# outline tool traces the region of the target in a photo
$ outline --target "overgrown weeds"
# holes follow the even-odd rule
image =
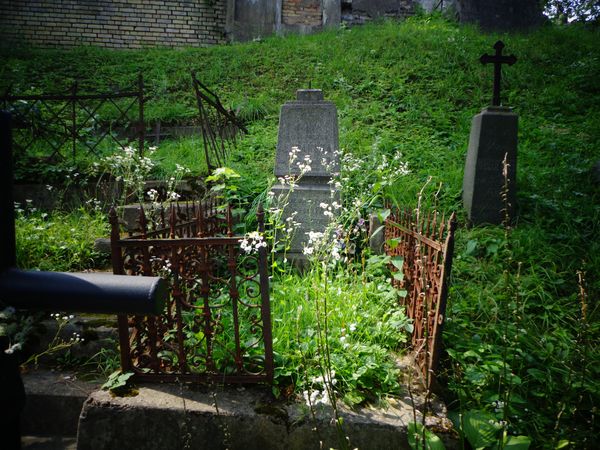
[[[85,48],[68,51],[14,50],[0,55],[0,91],[12,83],[20,93],[55,92],[77,80],[99,88],[132,83],[141,70],[151,94],[147,107],[147,118],[182,123],[192,119],[196,111],[188,73],[193,68],[204,83],[220,92],[225,103],[239,108],[248,120],[249,135],[241,139],[231,157],[231,167],[242,176],[237,195],[249,205],[269,187],[278,126],[273,106],[292,99],[296,88],[319,87],[339,108],[341,146],[362,164],[343,181],[346,192],[364,192],[362,186],[378,191],[362,200],[362,218],[384,197],[403,206],[415,207],[418,192],[431,175],[430,189],[439,192],[436,206],[443,211],[459,210],[462,173],[471,117],[490,101],[492,76],[477,60],[500,37],[520,61],[503,72],[505,100],[520,116],[517,177],[518,215],[510,236],[510,291],[503,275],[507,266],[507,240],[502,227],[458,228],[445,335],[448,358],[445,366],[449,405],[475,425],[484,417],[466,413],[474,410],[508,422],[508,434],[531,436],[534,447],[592,448],[598,426],[595,415],[600,396],[598,294],[600,290],[600,191],[589,170],[598,159],[600,136],[600,52],[598,31],[576,27],[548,27],[527,35],[488,35],[435,18],[415,18],[399,24],[392,22],[301,37],[272,38],[256,43],[206,49],[120,51]],[[375,320],[386,313],[385,277],[377,258],[328,272],[329,324],[333,367],[350,404],[396,390],[384,353],[396,335],[376,328],[390,329],[393,319]],[[273,297],[279,391],[302,384],[300,373],[309,373],[306,385],[319,376],[314,355],[315,312],[307,306],[320,299],[302,276],[287,272],[274,278]],[[200,175],[205,168],[193,158],[193,143],[171,144],[179,150],[173,152]],[[389,163],[399,153],[411,172],[394,180],[392,171],[378,170],[385,156]],[[64,256],[58,244],[55,261],[46,256],[47,268],[61,269]],[[510,403],[499,396],[499,381],[509,381]],[[161,153],[167,175],[176,163]],[[30,260],[29,241],[21,240],[25,260]],[[19,223],[24,238],[32,233],[27,224]],[[40,257],[22,266],[40,267]],[[578,270],[587,275],[578,285]],[[30,79],[40,80],[40,86],[31,86]],[[307,348],[293,348],[296,341]]]

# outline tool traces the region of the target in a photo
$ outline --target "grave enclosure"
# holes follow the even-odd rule
[[[158,275],[168,264],[178,276],[169,279],[170,295],[166,309],[157,317],[145,317],[141,314],[125,315],[128,311],[120,310],[121,358],[123,369],[135,371],[139,380],[177,380],[241,382],[270,382],[273,376],[273,365],[265,247],[260,249],[257,255],[244,260],[238,251],[240,236],[233,236],[231,213],[225,212],[225,220],[216,209],[174,205],[169,211],[167,221],[163,210],[161,226],[148,228],[146,212],[142,210],[138,220],[140,233],[122,238],[116,214],[112,215],[112,256],[115,273],[134,275]],[[331,183],[332,177],[339,170],[337,116],[335,105],[325,101],[320,89],[298,90],[296,101],[285,103],[281,111],[275,175],[284,180],[273,188],[274,197],[288,197],[288,213],[295,212],[304,220],[291,243],[290,258],[301,260],[308,232],[326,230],[330,219],[323,213],[321,204],[341,201]],[[416,322],[412,344],[425,377],[436,368],[440,330],[443,323],[447,288],[445,282],[449,273],[455,224],[453,218],[448,222],[434,214],[431,219],[422,220],[404,212],[393,215],[386,225],[386,237],[397,242],[396,250],[388,247],[389,254],[403,256],[405,280],[399,287],[408,289],[413,297],[406,300],[410,317]],[[509,179],[513,179],[516,160],[516,116],[498,105],[500,96],[498,87],[494,94],[493,106],[474,119],[465,172],[465,204],[472,222],[495,222],[499,216],[485,216],[477,210],[479,192],[499,196],[500,168],[495,171],[503,150],[508,149]],[[104,393],[94,393],[87,405],[81,420],[81,448],[104,448],[95,440],[107,416],[127,423],[117,410],[129,407],[118,401],[111,402]],[[160,405],[151,405],[152,388],[140,397],[138,405],[152,421],[166,420]],[[218,333],[225,328],[224,314],[217,308],[231,310],[234,340],[227,342],[219,341]],[[259,329],[262,335],[251,345],[243,344],[241,319],[249,319],[250,335]],[[206,350],[202,355],[186,353],[185,335],[201,335],[196,344]],[[272,437],[282,432],[281,427],[270,428],[277,420],[261,417],[257,418]],[[302,447],[291,436],[296,429],[290,426],[291,411],[286,411],[287,445]],[[127,428],[116,427],[107,448],[122,440]],[[205,433],[192,436],[199,442],[216,432],[213,422]],[[173,389],[162,389],[171,403],[178,401]],[[290,176],[299,178],[293,188],[285,179]],[[232,406],[230,427],[236,426],[235,410]],[[195,405],[197,414],[206,415],[206,407]],[[240,268],[239,261],[250,261],[250,268]],[[16,280],[18,274],[7,272],[3,276]],[[311,164],[311,169],[304,172],[299,164]],[[515,191],[511,184],[508,197],[511,202]],[[403,430],[392,439],[406,439]],[[44,296],[44,291],[35,291],[35,297]],[[104,299],[96,296],[96,305]],[[248,306],[248,314],[240,311]],[[492,179],[491,185],[481,184]],[[497,74],[495,86],[500,86]],[[243,287],[243,282],[255,287]],[[263,222],[259,216],[259,229]],[[131,306],[130,311],[140,313]]]
[[[216,210],[197,208],[192,204],[172,207],[167,211],[159,211],[159,227],[148,228],[146,215],[158,213],[141,209],[138,233],[122,239],[118,222],[113,212],[112,250],[115,273],[154,275],[161,273],[167,263],[179,275],[169,281],[171,294],[165,310],[156,317],[118,315],[121,338],[121,359],[124,370],[134,370],[138,379],[148,381],[203,380],[242,382],[271,381],[273,372],[268,303],[268,286],[262,286],[266,279],[266,249],[262,248],[249,270],[240,270],[235,263],[240,237],[233,237],[230,214],[220,218]],[[290,174],[288,162],[290,149],[296,143],[303,147],[298,160],[306,162],[305,153],[317,163],[300,180],[290,203],[306,206],[306,192],[312,198],[315,207],[302,212],[312,230],[327,227],[328,219],[318,204],[340,198],[328,183],[339,166],[337,159],[337,114],[334,104],[324,101],[320,90],[298,91],[298,100],[282,106],[280,137],[275,173],[283,177]],[[80,419],[78,448],[112,448],[134,438],[143,443],[144,437],[131,432],[131,423],[117,412],[124,408],[120,401],[110,401],[102,391],[91,394]],[[382,417],[373,417],[365,422],[361,415],[345,411],[352,442],[361,443],[361,448],[380,448],[378,441],[358,430],[373,430],[384,440],[403,448],[406,444],[406,423],[412,415],[407,404],[399,404],[396,413],[401,422],[393,422],[393,426]],[[243,413],[243,420],[266,435],[257,441],[257,448],[278,448],[282,445],[303,448],[315,439],[310,426],[302,422],[294,428],[287,423],[287,436],[284,441],[274,437],[268,438],[270,443],[281,442],[272,447],[263,439],[283,433],[277,420],[254,409]],[[221,312],[211,317],[219,306],[234,309],[233,323],[240,322],[241,308],[248,306],[261,313],[250,313],[251,327],[262,330],[264,344],[258,344],[259,366],[248,357],[248,348],[242,348],[241,328],[234,328],[235,339],[229,343],[219,341],[218,332],[224,325]],[[178,388],[165,388],[160,395],[151,387],[142,390],[139,399],[125,408],[139,409],[142,416],[129,414],[136,424],[149,420],[169,424],[172,420],[163,405],[153,401],[178,404]],[[199,431],[192,434],[192,442],[198,442],[221,432],[214,428],[214,420],[221,420],[238,429],[240,411],[229,403],[236,404],[239,394],[230,399],[224,396],[225,416],[221,419],[210,419],[208,423],[193,421]],[[190,359],[183,344],[184,334],[201,332],[205,340],[197,345],[206,349],[205,356],[195,355]],[[182,411],[176,408],[177,414],[186,415],[188,407],[209,418],[213,409],[206,406],[202,396],[195,396]],[[252,448],[235,433],[232,438],[237,443],[234,448]],[[188,271],[202,274],[200,284],[184,274]],[[233,281],[239,274],[241,283],[253,284],[256,288],[242,288]],[[289,421],[298,414],[297,410],[287,408],[284,412]],[[164,431],[165,436],[176,436],[175,441],[164,440],[164,445],[178,446],[177,436]],[[109,434],[103,424],[109,418],[116,425]],[[191,311],[198,320],[186,321],[186,311]],[[300,240],[294,249],[299,257],[304,243]],[[219,351],[227,356],[219,362],[215,356]],[[215,304],[222,295],[229,299],[220,305]],[[219,270],[212,262],[220,258],[222,262]],[[330,429],[327,433],[333,445],[335,436]],[[324,418],[321,426],[328,430],[328,419]],[[247,401],[261,403],[251,394]],[[242,291],[252,293],[250,298],[241,296]],[[165,358],[165,352],[172,352],[172,356]],[[281,193],[290,187],[280,186]],[[240,306],[238,315],[235,304]],[[221,436],[214,443],[226,438]]]

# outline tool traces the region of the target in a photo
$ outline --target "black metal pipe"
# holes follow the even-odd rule
[[[16,254],[13,193],[13,172],[12,149],[11,116],[8,112],[0,111],[0,272],[16,265]]]
[[[161,314],[167,295],[167,284],[163,279],[156,277],[137,277],[104,273],[72,273],[29,271],[9,269],[0,274],[0,291],[5,302],[17,308],[56,311],[106,313],[151,314]]]
[[[0,292],[2,301],[18,308],[78,312],[121,313],[140,314],[160,314],[167,297],[167,282],[157,277],[135,277],[98,273],[71,273],[23,271],[16,269],[16,254],[14,212],[14,207],[12,190],[13,180],[11,118],[9,113],[0,112],[0,237]]]

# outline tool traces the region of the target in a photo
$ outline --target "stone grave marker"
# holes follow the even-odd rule
[[[505,205],[501,194],[504,185],[503,164],[505,157],[508,165],[507,175],[508,181],[508,214],[514,218],[516,199],[516,179],[518,116],[508,107],[501,106],[500,96],[501,64],[513,64],[517,61],[514,55],[506,56],[502,55],[503,43],[499,40],[494,46],[496,53],[491,56],[484,54],[480,60],[482,64],[494,63],[494,91],[492,105],[485,108],[473,118],[463,180],[463,202],[470,222],[476,225],[485,223],[498,224],[503,222]]]
[[[340,204],[340,197],[332,182],[332,176],[339,171],[339,159],[338,155],[339,141],[337,111],[336,106],[331,102],[324,100],[322,91],[317,89],[297,90],[297,101],[286,102],[281,108],[275,166],[274,173],[280,182],[271,189],[275,200],[287,197],[287,204],[283,210],[283,220],[291,218],[300,223],[295,230],[287,256],[292,262],[302,264],[306,259],[303,250],[308,241],[308,232],[324,232],[332,219],[332,215],[326,215],[322,204],[332,205],[334,201]],[[288,180],[290,176],[299,181],[291,188]],[[337,210],[331,207],[331,212],[335,215]],[[303,169],[307,163],[311,170]]]

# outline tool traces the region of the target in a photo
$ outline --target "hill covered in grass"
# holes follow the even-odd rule
[[[447,355],[441,378],[446,383],[449,406],[458,412],[482,411],[493,415],[499,402],[509,401],[510,432],[532,436],[536,447],[592,448],[591,438],[598,433],[596,410],[600,396],[598,295],[600,291],[600,181],[594,179],[593,166],[600,158],[600,31],[576,26],[546,27],[531,34],[489,35],[433,17],[420,17],[401,22],[387,22],[305,36],[275,37],[252,43],[200,49],[149,49],[138,51],[112,51],[86,47],[68,51],[15,49],[0,54],[0,92],[11,86],[11,93],[62,93],[76,80],[82,88],[101,91],[134,83],[139,72],[143,73],[149,96],[146,107],[148,121],[159,119],[164,123],[193,123],[197,111],[189,74],[192,70],[248,123],[249,133],[238,144],[229,163],[243,175],[242,192],[250,201],[270,184],[277,134],[278,108],[301,88],[320,88],[339,110],[341,147],[365,165],[346,179],[347,190],[369,191],[371,209],[382,207],[384,199],[413,208],[422,189],[426,203],[448,212],[458,211],[460,220],[445,333]],[[519,114],[518,216],[513,227],[467,228],[460,200],[463,171],[471,118],[491,101],[493,70],[477,61],[500,38],[519,61],[503,71],[503,100]],[[380,166],[400,153],[410,172],[402,176],[381,176]],[[197,151],[181,142],[169,146]],[[193,165],[194,153],[186,155]]]

